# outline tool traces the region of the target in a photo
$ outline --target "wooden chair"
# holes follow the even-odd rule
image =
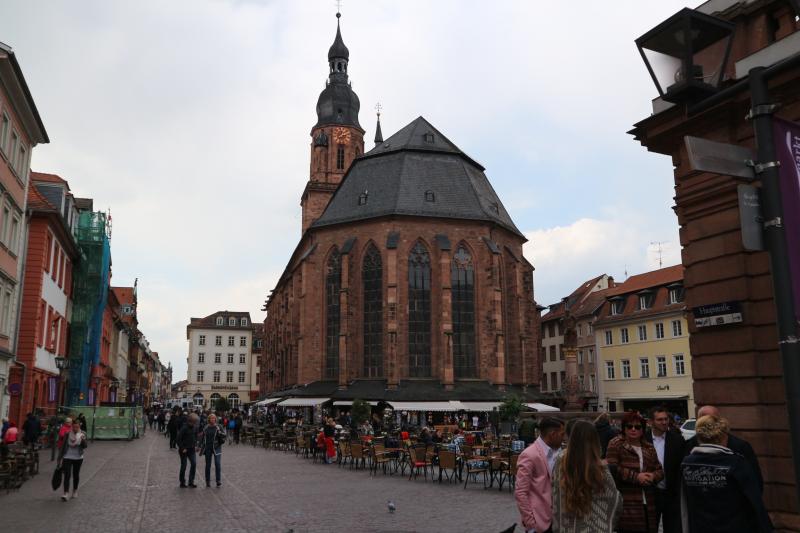
[[[340,467],[346,465],[348,460],[352,461],[351,446],[350,442],[345,440],[340,440],[338,443],[338,457],[337,462]]]
[[[474,476],[477,482],[477,475],[482,473],[484,480],[484,488],[488,487],[487,486],[488,481],[489,465],[487,457],[473,457],[465,453],[463,461],[465,470],[466,470],[464,489],[466,488],[470,478],[470,476]]]
[[[0,487],[5,488],[8,494],[12,487],[12,479],[14,476],[14,467],[13,463],[11,459],[7,459],[7,460],[0,462]]]
[[[452,451],[441,449],[438,454],[439,466],[439,483],[442,483],[442,474],[444,473],[445,478],[450,482],[456,478],[458,473],[457,470],[457,461],[456,454]],[[449,469],[450,473],[447,473]]]
[[[516,453],[511,453],[509,460],[509,465],[505,473],[505,477],[501,478],[500,487],[501,491],[504,482],[508,481],[509,485],[509,491],[513,491],[515,487],[516,478],[518,469],[518,460],[520,454]]]
[[[409,450],[409,459],[410,473],[409,480],[414,479],[418,476],[419,469],[422,467],[425,479],[427,481],[427,473],[428,467],[433,467],[427,457],[426,450],[424,447],[411,447]],[[433,470],[432,472],[432,478],[433,476]]]
[[[393,460],[389,453],[385,451],[385,446],[381,444],[377,444],[373,446],[372,453],[372,461],[370,465],[371,472],[376,474],[379,466],[381,467],[384,475],[387,473],[387,466],[388,464],[390,471]]]
[[[366,468],[364,449],[363,445],[355,443],[351,443],[350,446],[351,464],[351,468],[355,465],[356,471],[360,462],[362,467]]]

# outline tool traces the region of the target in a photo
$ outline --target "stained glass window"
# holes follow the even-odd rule
[[[464,246],[460,245],[453,257],[451,268],[452,319],[453,333],[452,337],[454,373],[456,378],[471,378],[477,376],[475,349],[475,312],[474,289],[474,268],[471,256]]]
[[[339,367],[339,346],[340,312],[341,266],[341,258],[338,249],[334,249],[328,259],[326,267],[326,327],[325,374],[326,378],[337,378]]]
[[[417,242],[411,251],[408,262],[408,300],[409,310],[408,321],[409,343],[409,377],[431,377],[431,290],[430,286],[431,272],[429,253],[421,243]]]
[[[363,299],[363,327],[364,377],[381,377],[383,373],[383,354],[382,333],[383,329],[382,310],[383,297],[382,290],[382,262],[380,253],[374,245],[370,245],[365,254],[362,267]]]

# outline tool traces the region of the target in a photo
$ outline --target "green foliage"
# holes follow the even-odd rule
[[[351,419],[354,424],[359,425],[370,418],[371,412],[371,405],[367,402],[363,400],[359,399],[354,399],[351,410]]]
[[[226,398],[222,397],[216,400],[215,404],[213,407],[214,410],[222,412],[230,411],[230,406]]]
[[[500,417],[502,421],[512,421],[516,420],[523,409],[524,405],[522,399],[515,395],[509,395],[499,407]]]

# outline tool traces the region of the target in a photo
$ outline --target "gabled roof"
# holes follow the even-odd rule
[[[483,172],[483,167],[470,158],[423,118],[419,117],[368,153],[355,160],[320,218],[315,221],[312,228],[393,215],[403,215],[484,221],[495,223],[523,238],[523,234],[517,228]]]
[[[38,190],[35,186],[33,187],[29,187],[27,204],[28,208],[37,211],[59,212]]]
[[[189,328],[221,328],[228,329],[253,330],[253,324],[248,311],[225,311],[219,311],[202,318],[190,317],[190,323],[187,327],[187,333]],[[236,326],[228,326],[228,319],[232,317],[236,319]],[[222,327],[216,324],[218,316],[224,318]],[[247,318],[247,326],[241,326],[240,318]]]
[[[568,309],[573,317],[583,312],[582,307],[585,301],[599,291],[592,292],[597,284],[606,274],[602,274],[584,282],[567,297],[560,302],[549,307],[550,311],[541,318],[543,322],[552,320],[563,317]],[[604,292],[608,289],[605,289],[598,292]],[[613,279],[609,277],[610,282]]]
[[[613,289],[609,290],[608,297],[631,293],[654,288],[671,283],[682,281],[683,277],[684,269],[683,265],[676,265],[629,277],[625,282]]]
[[[45,182],[62,184],[66,186],[67,190],[70,190],[68,182],[59,176],[54,174],[48,173],[37,172],[31,171],[30,174],[31,181],[36,182]]]
[[[133,304],[135,299],[134,291],[134,287],[111,287],[111,288],[121,305]]]

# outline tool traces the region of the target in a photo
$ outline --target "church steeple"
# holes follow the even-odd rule
[[[358,115],[360,108],[360,102],[348,79],[349,51],[342,38],[340,23],[341,14],[337,12],[337,29],[335,39],[328,52],[329,74],[325,88],[319,96],[317,107],[318,122],[315,127],[330,125],[341,125],[354,126],[363,132],[358,120]]]
[[[376,146],[383,143],[383,139],[382,134],[380,120],[381,111],[382,107],[380,103],[377,103],[375,107],[377,115],[377,121],[375,137],[374,141]]]
[[[340,22],[341,14],[337,11],[337,30],[335,39],[329,50],[328,55],[331,77],[342,73],[345,83],[347,79],[347,65],[349,61],[349,51],[343,41],[341,34]]]

